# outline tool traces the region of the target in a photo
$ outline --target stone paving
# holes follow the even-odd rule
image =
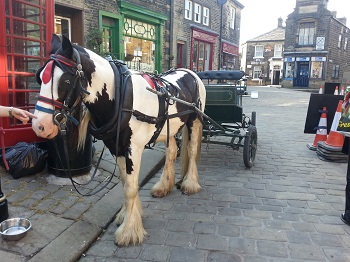
[[[161,261],[178,262],[189,261],[194,262],[217,261],[261,262],[350,261],[350,227],[343,224],[339,217],[344,208],[344,194],[347,164],[321,161],[315,152],[309,150],[306,145],[314,140],[315,135],[303,133],[310,93],[273,87],[248,87],[248,92],[258,91],[258,98],[254,99],[248,96],[243,98],[243,109],[249,116],[252,111],[257,111],[258,150],[254,166],[250,169],[244,168],[242,150],[235,151],[225,146],[209,144],[209,150],[203,144],[201,162],[199,167],[202,189],[200,193],[189,196],[183,195],[175,187],[168,196],[160,199],[150,197],[150,189],[160,176],[161,170],[140,191],[144,211],[143,220],[148,236],[142,245],[126,247],[117,247],[114,243],[115,224],[111,223],[98,238],[80,258],[79,262],[102,261]],[[179,163],[175,172],[179,174]]]

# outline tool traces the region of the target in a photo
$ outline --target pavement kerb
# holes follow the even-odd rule
[[[52,221],[61,221],[68,224],[71,223],[62,233],[35,254],[31,254],[32,258],[28,259],[28,254],[18,254],[22,257],[26,257],[25,261],[35,262],[36,261],[75,261],[81,256],[109,225],[113,221],[123,202],[123,189],[120,182],[111,189],[83,215],[81,219],[77,221],[68,221],[68,219],[49,214],[48,217],[53,217]],[[139,179],[139,186],[140,188],[159,171],[165,161],[165,154],[164,146],[159,144],[153,148],[144,150],[142,157]],[[14,253],[6,251],[0,251],[4,259],[13,257]],[[30,231],[24,239],[18,241],[26,242],[30,236]]]

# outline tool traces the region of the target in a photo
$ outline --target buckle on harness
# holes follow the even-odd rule
[[[65,125],[67,121],[67,115],[58,111],[55,111],[54,115],[53,116],[53,122],[58,126]]]

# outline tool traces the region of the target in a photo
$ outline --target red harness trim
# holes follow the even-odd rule
[[[142,76],[148,83],[152,89],[157,90],[157,86],[165,87],[164,83],[161,81],[157,79],[152,78],[150,75],[146,74],[141,74]]]
[[[56,108],[62,109],[63,105],[64,104],[60,102],[43,96],[39,96],[38,101],[51,105],[52,105]]]

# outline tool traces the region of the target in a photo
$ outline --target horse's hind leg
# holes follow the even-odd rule
[[[195,119],[191,128],[191,132],[184,130],[183,137],[183,142],[181,150],[182,171],[181,178],[182,176],[179,186],[181,185],[181,189],[184,194],[191,194],[199,192],[201,189],[199,182],[197,164],[198,160],[200,156],[202,137],[202,125],[199,119]]]
[[[119,217],[122,222],[115,232],[115,243],[120,246],[126,246],[131,244],[133,245],[142,243],[146,232],[144,229],[142,222],[142,207],[140,199],[138,193],[138,180],[140,168],[141,157],[143,148],[138,148],[133,147],[131,151],[130,160],[133,164],[133,170],[131,174],[127,174],[123,177],[124,181],[124,204],[120,213],[120,217],[118,213],[117,221]]]
[[[175,178],[174,161],[176,160],[177,150],[177,146],[176,142],[175,137],[169,137],[169,144],[166,150],[166,159],[164,169],[159,181],[152,187],[151,193],[153,197],[162,197],[166,195],[170,192],[173,187],[175,182]]]

